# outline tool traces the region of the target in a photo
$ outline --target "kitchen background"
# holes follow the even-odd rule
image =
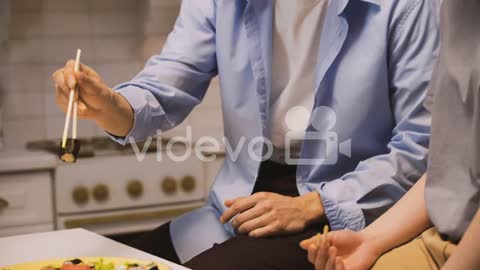
[[[124,149],[110,144],[103,131],[90,122],[80,120],[78,130],[79,136],[87,142],[87,148],[94,149],[76,165],[70,166],[60,163],[51,152],[52,145],[58,145],[66,116],[56,107],[51,74],[74,56],[77,48],[83,49],[82,62],[94,68],[110,87],[127,80],[140,71],[148,57],[160,51],[175,22],[180,6],[180,0],[0,0],[0,236],[65,228],[82,227],[117,238],[149,229],[174,216],[202,204],[207,196],[209,186],[222,161],[220,156],[215,162],[207,163],[192,159],[182,164],[153,162],[155,154],[151,154],[141,165]],[[214,79],[204,101],[180,127],[164,135],[164,139],[177,135],[186,136],[186,126],[192,126],[194,139],[206,135],[220,138],[223,134],[218,81]],[[44,150],[31,152],[32,145]]]

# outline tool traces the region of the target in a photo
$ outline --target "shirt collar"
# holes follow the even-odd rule
[[[381,6],[382,2],[382,0],[360,0],[366,2],[367,2],[378,5],[379,6]]]
[[[350,0],[334,0],[329,2],[332,4],[332,1],[337,7],[337,14],[340,15],[345,9]],[[376,5],[381,6],[383,0],[359,0],[361,1]],[[255,3],[255,1],[253,0],[244,0],[248,3],[252,3],[251,2]]]
[[[333,0],[337,4],[337,14],[340,15],[345,9],[349,2],[349,1],[353,1],[351,0]],[[361,1],[376,5],[381,6],[383,0],[359,0]]]

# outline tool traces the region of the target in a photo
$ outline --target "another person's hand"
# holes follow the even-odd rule
[[[71,60],[66,63],[65,67],[58,70],[52,75],[56,88],[56,101],[58,106],[65,112],[67,111],[70,90],[78,87],[78,115],[80,118],[95,119],[99,118],[102,111],[106,106],[108,104],[113,102],[114,91],[103,83],[99,75],[91,68],[81,63],[80,72],[75,73],[74,70],[75,60]]]
[[[260,192],[247,197],[243,197],[231,200],[227,200],[225,204],[228,208],[223,214],[219,220],[223,223],[228,223],[233,217],[232,225],[240,234],[247,234],[252,237],[262,237],[299,232],[303,230],[310,224],[321,221],[324,215],[322,202],[318,193],[314,192],[298,197],[290,197],[268,192]]]
[[[322,242],[319,246],[315,245],[311,245],[308,250],[308,260],[315,266],[315,270],[342,270],[346,269],[345,264],[342,257],[338,256],[338,251],[335,247],[331,246],[326,242]]]
[[[316,270],[340,270],[344,269],[353,270],[368,270],[373,266],[381,254],[377,251],[373,242],[373,238],[368,236],[363,232],[355,232],[348,230],[342,230],[328,233],[327,240],[322,242],[319,247],[317,236],[311,238],[303,241],[299,244],[303,249],[308,251],[308,260],[315,265]]]

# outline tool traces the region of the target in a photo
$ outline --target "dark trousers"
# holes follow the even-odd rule
[[[244,235],[238,235],[220,244],[216,244],[211,248],[200,254],[184,265],[194,270],[246,270],[269,270],[314,269],[307,261],[306,252],[299,248],[299,242],[316,234],[324,224],[319,224],[306,229],[302,232],[286,236],[280,236],[257,239]],[[261,165],[253,193],[260,192],[271,192],[288,196],[299,196],[296,184],[296,166],[279,164],[268,161],[264,161]],[[170,236],[169,222],[150,232],[133,242],[131,246],[173,262],[180,264],[179,258],[175,252]]]

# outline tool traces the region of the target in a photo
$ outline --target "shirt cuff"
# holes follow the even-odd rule
[[[345,200],[339,201],[332,197],[327,190],[324,189],[325,184],[321,186],[317,184],[315,185],[311,183],[299,183],[298,187],[301,194],[305,194],[309,192],[315,191],[319,193],[323,204],[325,215],[332,230],[336,230],[349,229],[353,231],[359,231],[366,227],[366,223],[363,212],[359,205],[355,202]]]
[[[148,97],[146,97],[144,93],[134,86],[124,86],[120,85],[113,89],[125,98],[132,108],[134,113],[134,118],[132,127],[129,132],[125,137],[118,137],[106,132],[108,136],[114,141],[122,145],[125,145],[131,142],[132,138],[134,142],[144,139],[149,135],[145,131],[145,127],[148,127],[149,122],[146,108],[148,104]]]
[[[362,210],[356,202],[350,201],[344,201],[340,202],[330,197],[326,191],[321,188],[318,191],[324,207],[325,215],[329,223],[332,230],[336,230],[349,229],[353,231],[358,231],[362,229],[366,226],[364,215]]]

